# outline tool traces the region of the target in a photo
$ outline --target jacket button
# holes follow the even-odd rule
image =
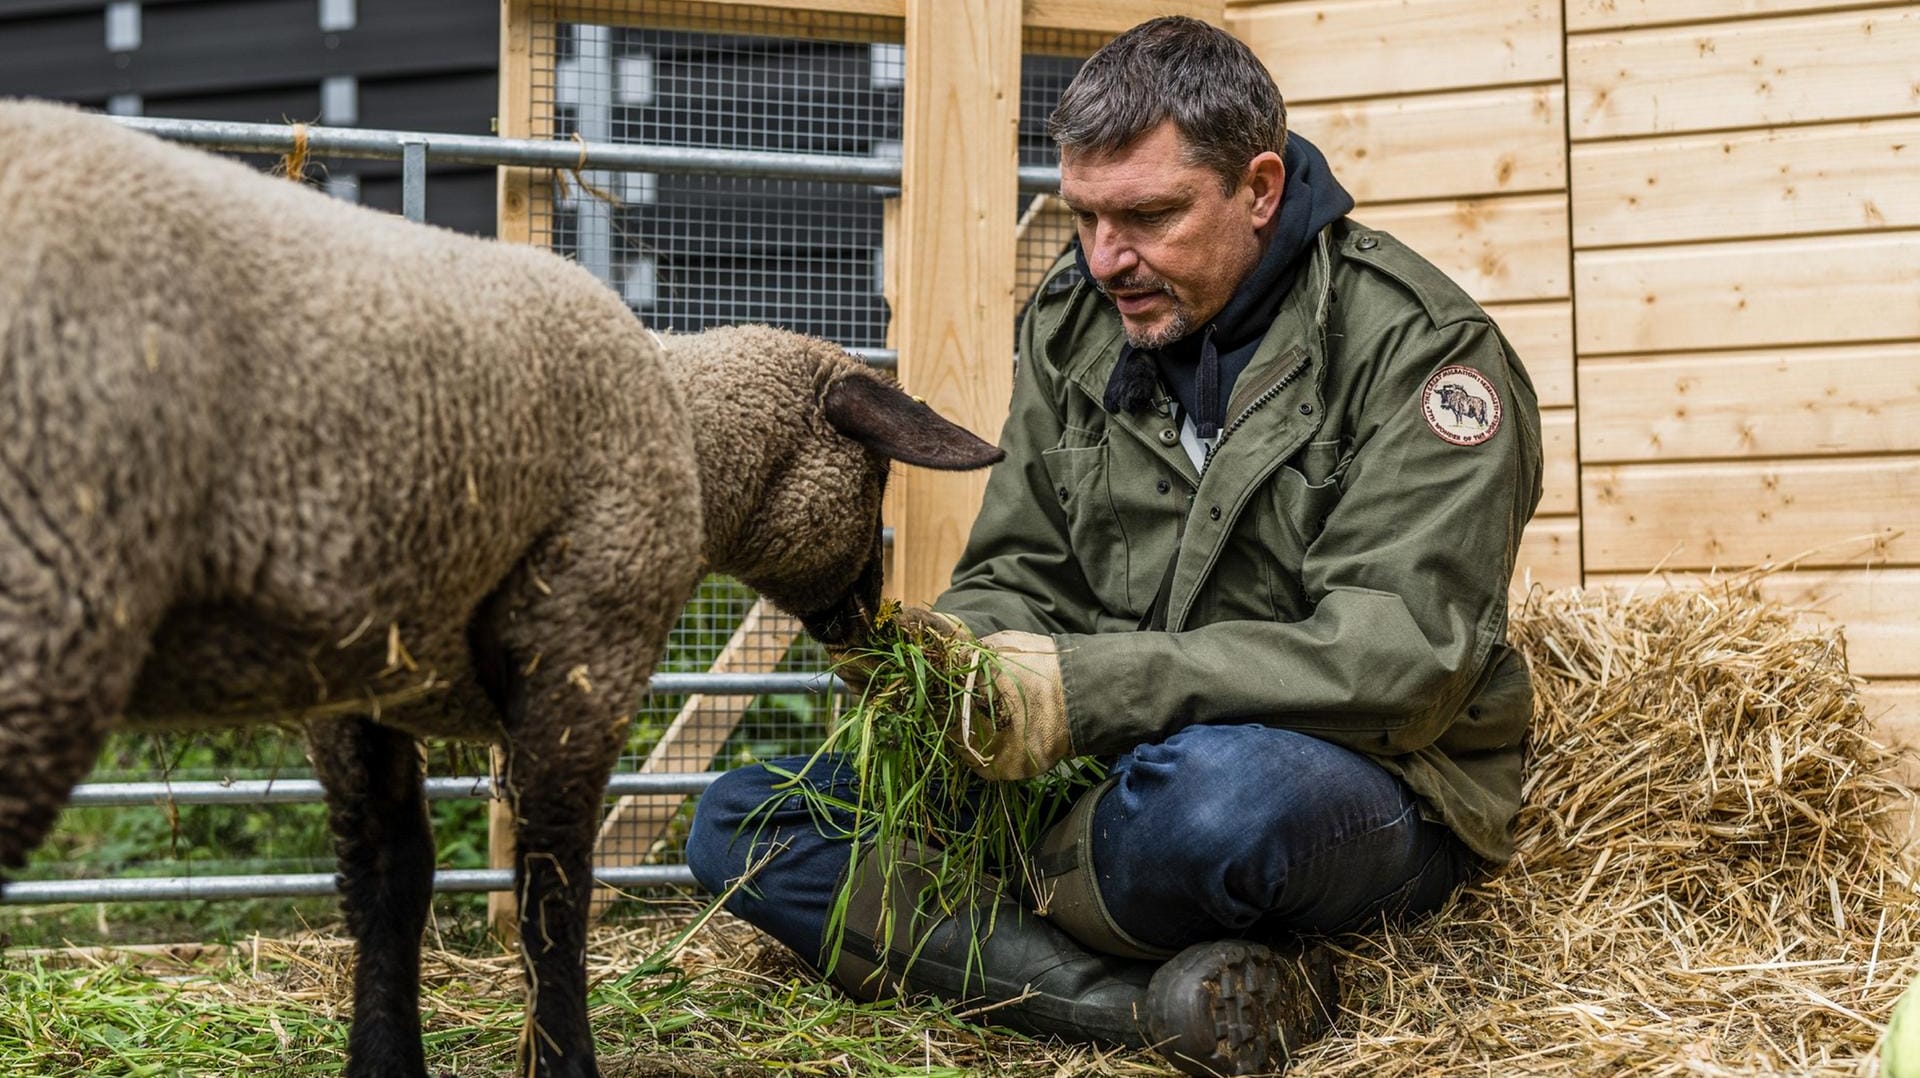
[[[1161,478],[1156,483],[1156,491],[1163,495],[1169,492],[1170,488],[1170,484],[1168,480]]]
[[[1299,412],[1303,415],[1311,415],[1314,409],[1312,404],[1308,402],[1304,402],[1299,405]]]
[[[1174,428],[1162,428],[1159,432],[1158,436],[1160,441],[1163,445],[1172,446],[1178,443],[1179,439],[1179,434]]]
[[[1377,245],[1378,242],[1375,236],[1370,235],[1363,235],[1357,239],[1355,246],[1360,250],[1373,250]]]
[[[1221,519],[1222,513],[1221,508],[1216,505],[1210,508],[1209,513],[1210,519],[1217,521]]]
[[[1060,486],[1057,491],[1058,496],[1061,502],[1065,503],[1069,498],[1069,489],[1064,486]]]

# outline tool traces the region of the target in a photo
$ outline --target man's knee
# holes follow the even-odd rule
[[[756,765],[722,773],[699,798],[686,843],[686,860],[695,877],[704,888],[717,894],[744,872],[751,843],[750,816],[772,795],[771,786],[775,779],[764,767]]]

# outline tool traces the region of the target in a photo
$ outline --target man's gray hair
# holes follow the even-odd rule
[[[1190,163],[1214,170],[1228,193],[1237,190],[1253,157],[1268,151],[1283,153],[1286,136],[1285,104],[1269,72],[1245,44],[1225,31],[1188,16],[1165,16],[1137,25],[1116,37],[1087,61],[1063,94],[1047,128],[1063,154],[1111,154],[1171,119],[1186,141]]]

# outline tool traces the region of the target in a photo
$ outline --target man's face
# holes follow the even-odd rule
[[[1223,193],[1219,176],[1209,168],[1188,162],[1183,136],[1168,120],[1111,155],[1066,154],[1061,161],[1061,197],[1075,214],[1080,242],[1097,285],[1116,302],[1128,340],[1137,348],[1156,349],[1179,339],[1216,316],[1258,262],[1263,250],[1262,231],[1277,211],[1282,170],[1277,155],[1261,154],[1234,193]]]

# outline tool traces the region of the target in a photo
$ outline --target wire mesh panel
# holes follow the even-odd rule
[[[604,23],[595,23],[596,5],[569,4],[569,20],[541,24],[534,37],[533,114],[550,116],[553,138],[898,159],[904,63],[898,20],[811,15],[804,36],[793,36],[793,13],[741,11],[719,24],[712,5],[679,3],[604,4]],[[882,199],[892,191],[858,184],[591,171],[557,174],[534,210],[534,234],[613,284],[640,315],[661,331],[693,331],[720,324],[764,322],[866,348],[883,345],[887,316],[880,292]]]

